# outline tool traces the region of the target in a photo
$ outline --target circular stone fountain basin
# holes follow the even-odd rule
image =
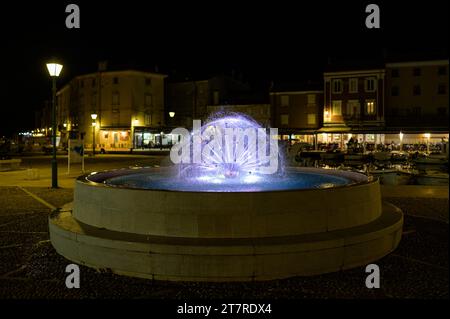
[[[307,168],[289,169],[284,176],[267,179],[256,176],[240,176],[238,180],[218,177],[208,180],[193,178],[178,182],[170,169],[142,168],[103,172],[82,176],[76,182],[74,202],[57,215],[50,217],[50,233],[52,244],[59,253],[71,260],[97,268],[108,268],[117,273],[155,279],[224,281],[243,280],[260,280],[323,273],[362,265],[377,259],[394,250],[400,241],[403,219],[401,211],[391,205],[382,204],[378,180],[370,180],[366,175],[350,172]]]

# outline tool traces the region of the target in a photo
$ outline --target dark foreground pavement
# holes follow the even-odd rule
[[[381,288],[369,290],[365,286],[365,279],[367,275],[363,267],[336,273],[309,277],[302,277],[264,282],[246,283],[176,283],[129,278],[106,273],[100,273],[92,269],[81,266],[81,289],[67,289],[65,285],[65,267],[71,263],[56,253],[49,241],[47,218],[51,210],[17,187],[0,187],[0,298],[68,298],[72,299],[87,298],[146,298],[193,299],[204,298],[289,299],[312,298],[449,298],[448,229],[448,199],[419,198],[388,198],[389,201],[403,209],[405,216],[404,234],[399,247],[395,252],[377,262],[381,271]],[[57,207],[71,201],[73,197],[72,189],[53,189],[28,187],[28,190]]]

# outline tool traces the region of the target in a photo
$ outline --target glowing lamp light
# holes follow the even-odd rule
[[[403,141],[404,133],[400,132],[399,135],[400,141]]]
[[[138,119],[134,119],[133,121],[133,125],[135,126],[139,125],[139,120]]]
[[[92,120],[96,120],[98,115],[94,113],[92,115],[91,113],[91,118]]]
[[[425,133],[424,136],[425,138],[430,139],[431,135],[430,133]]]
[[[170,119],[171,117],[172,119],[175,115],[175,112],[169,112]]]
[[[51,77],[58,77],[62,71],[63,65],[56,63],[47,63],[46,65],[49,73]]]

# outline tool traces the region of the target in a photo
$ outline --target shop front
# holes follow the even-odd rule
[[[163,128],[159,130],[153,128],[139,127],[134,128],[134,148],[137,149],[167,148],[169,148],[173,145],[180,140],[180,135],[175,134],[171,134],[171,129]]]
[[[128,128],[116,128],[108,129],[102,128],[99,132],[99,141],[97,145],[100,149],[100,151],[108,152],[109,151],[128,151],[132,148],[131,137],[131,130]]]

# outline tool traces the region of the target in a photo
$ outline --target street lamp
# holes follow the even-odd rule
[[[56,147],[56,80],[60,73],[64,65],[52,62],[51,62],[46,64],[49,74],[52,79],[52,129],[51,127],[52,135],[52,188],[58,188],[57,173]]]
[[[171,117],[172,119],[175,115],[175,112],[169,112],[170,119]]]
[[[403,145],[403,141],[404,133],[400,131],[399,135],[400,143],[400,151],[402,151]]]
[[[93,156],[95,156],[95,131],[97,115],[98,114],[94,113],[92,115],[91,113],[92,124],[93,140]]]

